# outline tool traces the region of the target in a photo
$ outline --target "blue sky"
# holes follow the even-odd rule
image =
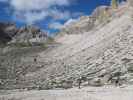
[[[75,18],[76,19],[82,15],[90,15],[95,8],[100,5],[110,5],[110,0],[0,0],[0,21],[12,21],[16,23],[18,27],[26,24],[33,24],[38,26],[45,30],[50,32],[54,32],[62,27],[64,23],[68,22],[71,19],[72,22]]]

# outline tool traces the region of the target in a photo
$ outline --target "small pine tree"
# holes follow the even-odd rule
[[[111,3],[111,5],[113,9],[117,9],[118,6],[117,1],[118,0],[112,0]]]

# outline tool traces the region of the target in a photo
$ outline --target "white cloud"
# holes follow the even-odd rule
[[[63,6],[69,6],[73,0],[10,0],[9,2],[11,6],[14,10],[14,15],[16,19],[16,20],[20,20],[25,22],[29,24],[36,23],[34,22],[40,21],[44,19],[49,16],[50,16],[55,20],[66,20],[70,18],[71,16],[70,12],[66,11],[59,11],[59,9],[55,9],[55,7],[60,6],[58,7]],[[16,16],[16,12],[18,16],[19,13],[19,16],[23,16],[23,20],[19,17]]]
[[[52,29],[56,29],[54,30],[61,29],[63,26],[64,25],[58,22],[52,22],[54,23],[50,23],[49,28]]]
[[[67,20],[72,17],[71,13],[68,11],[63,11],[63,12],[56,9],[57,10],[52,10],[50,14],[50,16],[51,16],[56,20]]]
[[[49,28],[52,29],[61,29],[66,27],[78,21],[78,19],[70,19],[63,24],[59,22],[53,22],[49,24]]]
[[[31,11],[24,12],[20,12],[18,11],[14,12],[14,16],[16,20],[17,19],[28,23],[29,24],[33,24],[38,21],[40,21],[48,17],[49,16],[50,16],[54,19],[53,20],[57,21],[55,20],[65,20],[63,21],[70,19],[72,16],[70,12],[68,11],[64,11],[62,12],[57,10],[53,10],[49,9],[51,10],[47,9],[49,10],[43,11],[35,12],[37,11],[29,12]]]
[[[25,11],[32,10],[40,10],[44,9],[49,8],[52,6],[64,6],[69,5],[69,0],[10,0],[11,5],[16,9],[14,10],[21,10]]]
[[[46,16],[47,18],[47,13],[46,12],[34,13],[29,12],[24,15],[25,19],[26,22],[30,24],[32,24],[37,21],[39,21],[45,18]]]

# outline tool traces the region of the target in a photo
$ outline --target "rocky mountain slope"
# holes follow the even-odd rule
[[[60,32],[64,34],[59,36],[55,37],[54,44],[50,45],[47,49],[42,46],[36,46],[13,49],[10,50],[10,47],[7,47],[3,49],[2,48],[0,61],[1,62],[1,66],[4,70],[6,77],[5,75],[1,83],[1,87],[20,88],[28,88],[51,89],[57,87],[61,87],[66,88],[78,85],[77,84],[78,77],[84,77],[84,82],[88,82],[89,85],[98,86],[110,83],[114,83],[118,76],[120,77],[120,82],[125,84],[132,84],[133,72],[133,47],[132,49],[133,43],[133,12],[132,14],[133,9],[127,4],[125,4],[120,6],[117,10],[109,10],[105,11],[110,16],[106,16],[106,14],[98,15],[99,16],[105,16],[105,17],[98,17],[93,21],[92,28],[88,27],[89,23],[90,17],[82,17],[80,21],[75,23],[71,25],[66,28],[67,32],[63,30]],[[79,24],[79,30],[81,29],[81,31],[78,31],[81,34],[77,34],[76,28]],[[19,35],[24,38],[25,38],[25,35]],[[102,24],[98,23],[102,20]]]

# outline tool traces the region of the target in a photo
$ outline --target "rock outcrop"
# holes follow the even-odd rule
[[[94,19],[89,16],[84,16],[80,17],[76,22],[73,22],[68,25],[67,25],[63,28],[62,29],[60,34],[80,34],[90,30],[94,27]]]

